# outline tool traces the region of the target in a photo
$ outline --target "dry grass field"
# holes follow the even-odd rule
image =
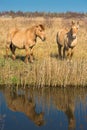
[[[58,86],[62,87],[75,86],[83,86],[81,87],[87,86],[87,17],[83,18],[68,19],[62,18],[45,18],[41,17],[33,18],[18,17],[14,18],[0,18],[0,84],[14,84],[26,86],[30,86],[30,85],[38,87],[51,86]],[[6,59],[4,58],[5,52],[5,47],[7,34],[9,29],[13,27],[21,28],[30,27],[37,24],[45,24],[46,40],[45,42],[42,42],[38,37],[36,46],[34,48],[34,63],[25,64],[24,62],[25,50],[21,50],[17,49],[16,52],[17,57],[15,61],[14,61],[10,58]],[[72,20],[79,21],[80,25],[80,27],[78,33],[78,43],[75,49],[75,52],[71,62],[67,62],[67,60],[60,60],[58,57],[58,50],[56,42],[56,35],[57,31],[64,27],[69,28]],[[9,53],[11,55],[10,50]]]

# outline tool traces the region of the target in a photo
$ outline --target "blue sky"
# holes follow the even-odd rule
[[[76,12],[87,12],[87,0],[0,0],[0,11],[9,11],[11,10],[16,11],[20,11],[18,10],[25,12],[29,11],[30,12],[36,12],[34,11],[43,12],[65,12],[69,11]]]

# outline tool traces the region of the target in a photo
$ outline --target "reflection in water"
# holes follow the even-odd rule
[[[68,106],[65,112],[66,116],[67,115],[69,126],[68,128],[71,130],[71,129],[75,129],[75,121],[74,112],[70,106]]]
[[[87,102],[86,95],[87,97],[87,91],[85,88],[83,89],[70,88],[66,89],[53,88],[35,89],[29,89],[25,90],[21,89],[16,89],[13,87],[10,88],[12,89],[5,89],[3,92],[5,96],[9,110],[13,111],[14,112],[21,112],[25,114],[36,126],[43,126],[39,128],[41,129],[46,130],[50,129],[51,130],[55,129],[56,130],[60,129],[63,130],[77,130],[82,128],[83,124],[78,124],[77,113],[79,113],[79,117],[80,119],[80,114],[79,110],[81,110],[84,111],[83,107],[78,104],[78,102],[79,102],[86,105],[86,106],[83,106],[87,108]],[[37,127],[33,127],[31,128],[36,130],[38,129]],[[86,124],[84,124],[84,130],[86,130]],[[87,113],[85,112],[85,116],[87,116]],[[87,124],[87,121],[85,117],[85,121]],[[78,109],[78,112],[75,111],[77,111]],[[29,125],[28,127],[30,127]],[[26,130],[28,130],[27,128]],[[78,107],[79,105],[79,108]]]
[[[40,126],[44,124],[44,118],[43,120],[44,114],[43,112],[37,113],[35,109],[36,107],[36,105],[32,95],[30,94],[29,96],[28,93],[21,89],[18,91],[14,90],[14,87],[12,90],[11,88],[10,95],[9,94],[7,99],[8,107],[13,111],[20,111],[26,114],[28,118],[29,117],[36,125]]]

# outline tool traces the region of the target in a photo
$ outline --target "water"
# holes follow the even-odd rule
[[[0,130],[50,130],[87,130],[87,89],[85,88],[77,88],[79,89],[73,88],[63,89],[55,88],[35,89],[36,88],[30,89],[28,89],[24,90],[20,88],[14,89],[14,87],[10,88],[1,89],[0,92]]]

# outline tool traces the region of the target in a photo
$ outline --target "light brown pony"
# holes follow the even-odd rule
[[[15,53],[16,48],[23,49],[25,49],[26,52],[25,63],[28,63],[28,59],[30,56],[30,62],[33,62],[33,47],[35,46],[37,38],[38,36],[43,42],[45,39],[45,30],[43,25],[42,24],[35,26],[34,26],[30,28],[22,29],[16,29],[18,28],[12,29],[8,32],[6,46],[6,57],[8,57],[8,53],[9,47],[12,53],[12,58],[14,59],[16,58]],[[30,49],[30,54],[29,51],[29,47]]]
[[[56,39],[58,47],[59,57],[59,58],[63,58],[68,57],[70,60],[72,58],[74,49],[76,47],[77,43],[77,35],[79,24],[79,22],[75,23],[76,22],[72,21],[72,25],[70,29],[71,30],[63,29],[58,32],[57,31]]]

